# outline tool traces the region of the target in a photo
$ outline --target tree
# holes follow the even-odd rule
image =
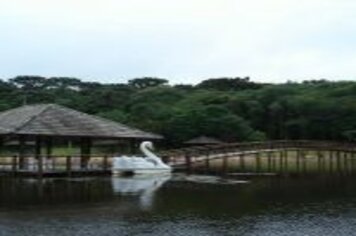
[[[196,86],[197,88],[206,89],[212,89],[224,91],[236,91],[248,89],[257,89],[262,87],[262,85],[250,81],[249,77],[241,78],[237,77],[235,78],[214,78],[206,80],[203,81]]]
[[[40,90],[44,88],[46,83],[46,78],[39,76],[18,76],[9,80],[10,84],[11,84],[24,91],[33,91]]]
[[[146,77],[142,78],[138,78],[130,80],[129,80],[128,84],[138,89],[144,89],[150,87],[154,87],[167,84],[168,82],[169,81],[165,79]]]

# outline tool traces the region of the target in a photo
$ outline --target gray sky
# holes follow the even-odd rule
[[[8,78],[19,75],[66,76],[77,77],[89,81],[112,82],[125,82],[128,78],[147,76],[155,76],[169,79],[174,83],[195,83],[206,78],[226,76],[250,76],[253,81],[280,82],[291,80],[316,79],[320,78],[356,80],[356,0],[128,0],[0,0],[0,78]]]

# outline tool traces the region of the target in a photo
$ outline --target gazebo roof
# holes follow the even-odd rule
[[[127,138],[150,139],[161,139],[162,136],[140,130],[109,120],[96,116],[91,115],[55,104],[39,104],[35,105],[28,105],[13,109],[8,110],[0,113],[0,135],[9,135],[13,134],[22,135],[37,135],[60,136],[93,137],[104,138]]]
[[[199,136],[201,137],[194,138],[185,142],[185,144],[195,144],[199,145],[204,144],[219,144],[223,143],[223,142],[217,139],[211,137],[203,136]]]

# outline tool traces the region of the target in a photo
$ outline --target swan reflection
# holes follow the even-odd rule
[[[140,202],[140,206],[144,209],[150,209],[153,203],[154,197],[155,192],[166,182],[171,179],[171,174],[165,175],[154,175],[150,176],[144,175],[138,175],[131,177],[116,177],[112,178],[112,183],[113,191],[121,195],[134,195],[139,196]]]

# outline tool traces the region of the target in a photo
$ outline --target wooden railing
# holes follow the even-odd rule
[[[252,154],[256,155],[256,162],[258,166],[259,154],[264,153],[279,152],[284,155],[283,152],[290,150],[307,150],[324,151],[352,153],[353,157],[356,152],[356,143],[346,143],[327,141],[320,141],[300,140],[296,141],[280,140],[275,141],[257,142],[235,143],[230,143],[215,145],[199,146],[161,151],[158,155],[162,157],[164,161],[176,168],[183,167],[189,169],[195,163],[203,161],[207,167],[211,159],[222,159],[224,169],[227,165],[229,157],[242,156],[248,154]],[[26,155],[0,156],[0,172],[5,173],[19,173],[32,172],[39,176],[50,173],[60,173],[63,175],[70,176],[75,173],[96,172],[110,173],[112,156],[104,154],[87,156],[87,162],[83,163],[83,156],[77,155],[53,155],[49,156],[45,155],[34,157],[34,155]],[[244,160],[240,157],[242,165]]]
[[[162,151],[160,155],[167,156],[173,156],[180,155],[188,153],[192,155],[198,155],[203,154],[207,152],[217,152],[236,151],[240,151],[268,149],[274,149],[297,148],[308,148],[328,150],[352,151],[356,151],[356,143],[335,142],[329,141],[320,141],[300,140],[296,141],[280,140],[275,141],[255,142],[228,143],[215,145],[194,146],[190,147]]]
[[[35,157],[34,155],[4,155],[0,156],[0,172],[4,173],[21,174],[31,174],[41,176],[44,174],[58,174],[70,176],[74,173],[97,172],[108,172],[111,168],[111,156],[103,154],[104,155],[95,155],[85,156],[83,161],[83,156],[75,155],[67,155],[69,156],[61,155],[43,155]]]
[[[351,153],[356,153],[356,143],[345,143],[329,141],[322,141],[300,140],[296,141],[284,140],[279,140],[275,141],[257,142],[233,143],[229,143],[214,145],[196,146],[184,148],[168,150],[161,152],[160,154],[165,160],[173,166],[184,166],[190,169],[190,165],[195,162],[202,162],[212,157],[225,159],[230,156],[234,156],[248,154],[257,154],[267,152],[291,150],[305,150],[346,152]]]

